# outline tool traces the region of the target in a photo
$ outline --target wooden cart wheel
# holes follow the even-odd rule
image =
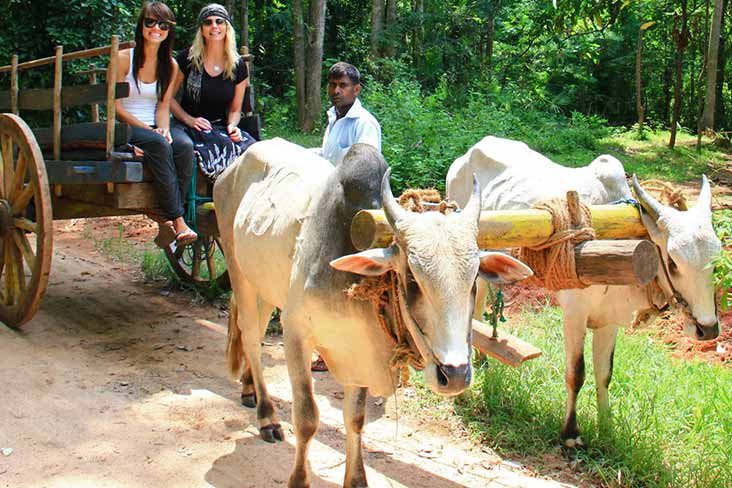
[[[164,248],[168,260],[177,276],[185,282],[191,283],[197,286],[206,286],[217,287],[227,291],[230,287],[229,277],[221,245],[218,238],[199,233],[199,239],[193,243],[178,248],[174,243]]]
[[[10,327],[17,327],[31,319],[37,310],[48,283],[52,254],[52,206],[45,166],[41,151],[30,128],[20,117],[10,114],[0,114],[0,320]]]

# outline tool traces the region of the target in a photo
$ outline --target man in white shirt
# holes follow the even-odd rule
[[[377,120],[363,107],[358,98],[362,88],[360,81],[360,73],[353,65],[343,62],[338,62],[331,67],[328,74],[328,94],[333,106],[327,111],[328,121],[324,136],[322,148],[314,149],[318,154],[328,160],[336,167],[341,162],[352,145],[358,143],[363,143],[371,145],[381,152],[381,129]],[[311,371],[327,371],[327,366],[319,354],[311,365]]]
[[[360,73],[353,65],[343,62],[338,62],[331,67],[328,74],[328,95],[333,105],[328,111],[328,124],[325,131],[322,148],[319,148],[318,153],[334,165],[338,165],[353,144],[358,143],[370,144],[381,152],[381,129],[379,123],[362,105],[358,98],[362,88],[360,81]]]

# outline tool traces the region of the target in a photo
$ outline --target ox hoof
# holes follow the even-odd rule
[[[277,441],[284,441],[284,434],[282,428],[280,424],[273,423],[266,426],[260,428],[260,434],[263,440],[270,443],[274,443]]]
[[[255,408],[257,404],[256,394],[255,393],[247,394],[242,393],[241,396],[241,401],[242,405],[248,408]]]
[[[586,447],[580,436],[575,437],[577,438],[567,438],[563,439],[563,447],[566,449],[570,449],[574,450],[585,449]]]

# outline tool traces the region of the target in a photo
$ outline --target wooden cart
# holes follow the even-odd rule
[[[151,181],[141,161],[135,158],[128,145],[131,127],[115,121],[115,99],[127,97],[129,89],[128,83],[116,83],[118,50],[134,46],[133,42],[120,43],[118,36],[113,36],[110,46],[64,54],[61,46],[56,48],[55,56],[21,63],[13,56],[11,65],[0,67],[0,73],[10,73],[10,91],[0,91],[0,321],[15,328],[31,319],[39,307],[48,282],[52,255],[52,221],[62,219],[131,215],[153,211],[158,205]],[[186,222],[199,233],[199,239],[190,245],[176,247],[174,241],[163,246],[170,264],[179,277],[193,283],[228,287],[228,275],[219,244],[215,217],[205,204],[211,201],[212,184],[195,171],[186,207]],[[62,86],[64,61],[109,55],[108,68],[88,70],[81,73],[89,77],[89,84],[78,86]],[[32,68],[53,65],[54,83],[51,89],[19,89],[21,72]],[[31,129],[19,115],[20,111],[53,110],[53,127]],[[62,124],[62,108],[91,105],[91,123]],[[250,89],[244,101],[243,128],[259,139],[259,119],[253,112],[253,97]],[[106,121],[99,122],[99,104],[106,104]],[[99,74],[106,74],[105,84],[96,83]],[[244,48],[245,59],[250,63],[251,58]]]

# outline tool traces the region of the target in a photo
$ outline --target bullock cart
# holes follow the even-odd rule
[[[52,254],[52,220],[156,213],[157,201],[150,176],[129,145],[130,127],[115,120],[115,100],[129,95],[129,84],[117,82],[117,54],[120,49],[134,47],[134,42],[122,42],[114,35],[109,46],[64,54],[63,46],[57,46],[54,56],[20,63],[17,55],[12,57],[11,65],[0,67],[0,74],[10,79],[9,90],[0,92],[0,321],[15,328],[31,319],[38,308],[48,283]],[[211,182],[195,172],[186,207],[186,221],[200,236],[193,244],[176,247],[174,239],[160,235],[156,241],[163,249],[173,269],[182,279],[198,285],[213,284],[228,286],[228,276],[216,235],[211,224],[212,214],[202,206],[211,200]],[[108,66],[103,69],[92,68],[73,73],[89,79],[88,85],[63,86],[64,62],[87,59],[100,56],[109,56]],[[44,66],[53,69],[53,87],[45,89],[20,89],[22,72]],[[243,107],[242,127],[259,139],[259,119],[253,112],[253,95],[249,89]],[[33,129],[19,116],[19,112],[52,111],[52,127]],[[64,124],[64,109],[91,105],[91,122]],[[106,120],[100,121],[100,105],[106,106]],[[253,59],[243,47],[244,58],[249,62]],[[106,76],[105,83],[96,82],[99,75]],[[38,114],[29,116],[33,120],[39,119]]]
[[[638,207],[630,204],[592,206],[588,208],[596,240],[586,240],[569,249],[572,254],[573,265],[577,278],[583,285],[646,285],[656,276],[660,259],[655,245],[646,239],[647,232],[641,220]],[[552,211],[544,209],[530,209],[481,212],[479,224],[478,245],[480,249],[524,248],[539,248],[549,242],[559,234],[579,230],[581,222],[579,197],[576,192],[568,192],[564,205],[568,208],[567,228],[557,229],[557,221]],[[489,318],[491,324],[473,319],[473,345],[482,352],[508,365],[516,367],[526,360],[539,356],[541,351],[511,334],[497,330],[497,322],[501,314],[502,302],[497,301]],[[393,239],[393,230],[387,220],[383,210],[362,210],[353,218],[350,232],[353,244],[359,251],[380,247],[388,247]],[[572,288],[576,285],[558,283],[553,289]]]

